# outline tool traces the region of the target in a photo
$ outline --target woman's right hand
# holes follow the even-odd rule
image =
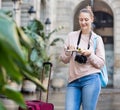
[[[71,45],[67,47],[67,50],[72,50],[70,51],[75,50],[75,47]]]
[[[65,53],[67,56],[71,56],[72,55],[72,51],[76,49],[75,48],[74,46],[67,46],[67,49],[65,49]]]

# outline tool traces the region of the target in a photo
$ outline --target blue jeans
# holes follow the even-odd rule
[[[80,110],[80,106],[82,105],[82,109],[85,110],[96,110],[96,107],[97,103],[101,88],[101,83],[99,78],[99,74],[97,72],[96,74],[92,74],[87,76],[85,76],[74,81],[68,84],[67,89],[66,95],[66,99],[65,110]]]

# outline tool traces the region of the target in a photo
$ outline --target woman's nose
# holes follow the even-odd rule
[[[84,24],[85,22],[85,20],[84,20],[80,23]]]

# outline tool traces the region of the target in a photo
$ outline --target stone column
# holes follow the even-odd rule
[[[36,9],[36,19],[40,20],[40,12],[41,0],[36,0],[36,7],[35,5]]]
[[[119,24],[120,18],[120,13],[119,15],[120,11],[117,7],[117,9],[115,10],[114,10],[116,14],[114,18],[114,38],[115,36],[114,40],[115,44],[114,42],[114,69],[113,80],[113,84],[114,88],[120,88],[120,83],[119,85],[120,81],[120,49],[119,51],[120,47],[120,22]],[[119,12],[117,11],[119,10]]]
[[[46,18],[50,16],[50,4],[51,6],[50,1],[52,0],[47,0],[46,3],[46,10],[45,15],[46,13]]]
[[[1,8],[1,0],[0,1],[0,10]]]
[[[120,88],[120,21],[119,23],[120,19],[120,10],[119,5],[120,7],[120,1],[118,0],[114,0],[114,2],[112,2],[112,0],[111,1],[111,6],[113,10],[114,14],[114,69],[113,80],[113,84],[114,88]]]
[[[14,19],[16,22],[19,27],[21,23],[21,11],[20,4],[22,4],[18,1],[17,1],[13,3],[13,15]]]

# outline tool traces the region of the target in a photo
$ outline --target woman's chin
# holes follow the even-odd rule
[[[84,31],[87,31],[89,29],[86,27],[80,28]]]

